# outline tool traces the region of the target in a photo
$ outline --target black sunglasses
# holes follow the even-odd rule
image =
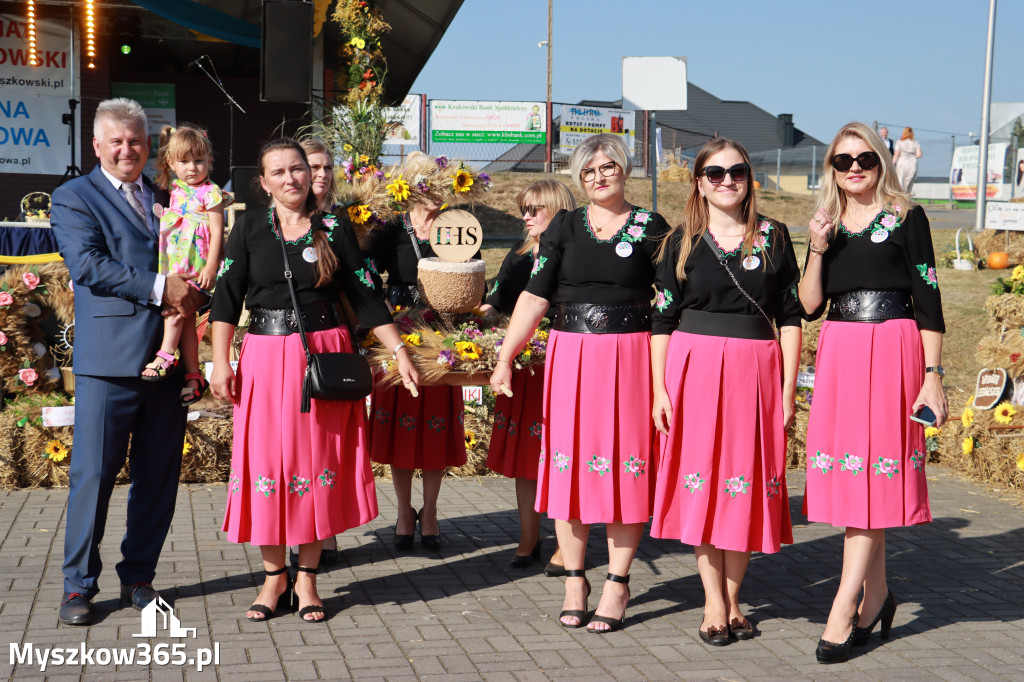
[[[520,207],[520,214],[524,214],[531,217],[535,217],[539,211],[545,208],[545,205],[525,205]]]
[[[872,151],[867,151],[860,154],[856,157],[843,153],[832,156],[830,162],[834,169],[841,172],[848,172],[852,167],[854,161],[856,161],[861,170],[870,170],[876,167],[880,161],[878,154]]]
[[[748,179],[750,172],[750,166],[746,163],[740,163],[727,168],[715,165],[705,167],[700,173],[710,182],[715,185],[719,184],[724,181],[726,173],[730,175],[734,182],[742,182]]]

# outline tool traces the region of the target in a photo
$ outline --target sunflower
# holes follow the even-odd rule
[[[401,341],[411,346],[422,346],[422,338],[420,333],[413,332],[409,334],[401,335]]]
[[[1018,470],[1024,471],[1024,453],[1021,453],[1017,459],[1016,466]]]
[[[468,171],[460,169],[453,178],[453,191],[456,193],[460,193],[469,192],[474,182],[472,175]]]
[[[475,446],[478,441],[474,432],[467,428],[465,431],[465,439],[466,447],[471,448]]]
[[[996,422],[1004,425],[1009,424],[1013,421],[1013,416],[1017,413],[1010,402],[1003,402],[996,407],[994,413],[994,418]]]
[[[345,143],[343,147],[344,151],[348,152],[353,150],[353,148],[351,144],[347,143]]]
[[[347,209],[349,217],[352,223],[357,225],[361,225],[367,222],[371,218],[372,214],[368,206],[364,204],[352,204]]]
[[[410,188],[408,183],[400,176],[387,185],[386,188],[388,193],[395,201],[402,202],[409,198],[410,194]]]
[[[930,426],[925,428],[924,434],[926,438],[933,438],[937,437],[940,433],[939,429],[933,426]]]
[[[44,451],[44,456],[55,462],[60,462],[67,458],[68,454],[68,449],[60,440],[51,440],[46,444]]]
[[[479,359],[481,351],[481,347],[472,342],[466,341],[459,341],[454,344],[459,353],[460,359],[469,359],[474,360]]]
[[[1013,270],[1011,276],[1012,281],[1017,282],[1024,280],[1024,265],[1017,265]]]
[[[186,438],[183,442],[183,446],[182,453],[183,457],[187,455],[193,447],[191,445]]]
[[[964,427],[969,427],[973,424],[974,412],[970,405],[970,401],[964,409],[961,416],[961,422]]]
[[[963,454],[967,455],[972,453],[975,447],[974,438],[970,437],[965,437],[962,442],[962,450]]]

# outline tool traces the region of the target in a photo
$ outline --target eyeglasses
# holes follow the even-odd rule
[[[719,184],[724,181],[726,173],[730,175],[734,182],[743,182],[748,179],[750,172],[750,166],[746,163],[740,163],[732,166],[727,169],[721,166],[714,165],[705,167],[700,173],[710,182],[715,185]]]
[[[531,217],[535,217],[540,210],[544,209],[546,205],[525,205],[520,207],[520,213],[527,215]]]
[[[856,161],[861,170],[870,170],[876,167],[880,161],[878,154],[872,151],[866,151],[855,157],[845,153],[833,155],[830,162],[834,169],[841,172],[848,172],[852,167],[853,162]]]
[[[597,171],[600,171],[601,177],[609,177],[615,175],[619,167],[617,163],[613,162],[608,162],[598,167]],[[590,182],[595,178],[596,172],[594,168],[584,168],[580,173],[580,177],[583,182]]]

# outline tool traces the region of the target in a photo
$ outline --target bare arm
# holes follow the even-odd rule
[[[212,335],[213,365],[211,391],[216,398],[225,401],[237,402],[237,388],[235,380],[235,374],[231,367],[230,360],[230,346],[237,326],[224,322],[213,321],[212,326]]]
[[[418,372],[406,348],[402,347],[396,353],[399,370],[405,386],[414,396],[419,395],[416,389],[419,379]],[[396,348],[401,342],[399,332],[394,324],[386,324],[373,328],[372,331],[386,348]]]
[[[784,425],[788,428],[792,421],[795,414],[795,404],[796,384],[802,341],[802,328],[798,326],[785,326],[780,329],[780,341],[783,364],[783,387],[783,405]]]
[[[672,420],[672,404],[665,385],[665,372],[667,351],[671,337],[666,334],[657,334],[651,336],[651,363],[654,399],[652,409],[652,416],[655,426],[659,432],[668,435]]]
[[[937,420],[935,426],[940,427],[944,424],[948,415],[948,404],[941,378],[937,373],[929,372],[924,375],[923,384],[912,409],[916,411],[921,405],[927,405],[935,413]],[[937,366],[941,364],[942,334],[936,331],[922,329],[920,332],[924,353],[925,366]]]
[[[829,244],[829,237],[833,228],[831,218],[823,210],[819,209],[809,224],[808,233],[808,241],[809,255],[806,267],[798,287],[799,299],[804,311],[809,314],[813,313],[820,306],[824,299],[824,293],[822,283],[822,271],[823,253],[817,253],[815,249],[821,250],[827,248]]]

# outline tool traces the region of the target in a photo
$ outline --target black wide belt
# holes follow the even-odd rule
[[[604,334],[620,334],[642,332],[649,332],[651,328],[651,305],[647,302],[627,304],[611,305],[573,303],[557,303],[552,321],[552,329],[562,332]]]
[[[906,290],[889,289],[883,290],[860,289],[832,296],[827,319],[831,321],[878,323],[895,319],[914,319],[914,309],[910,292]]]
[[[269,309],[257,307],[250,310],[250,318],[247,333],[259,335],[285,336],[299,331],[293,308],[279,309]],[[306,332],[322,331],[335,328],[342,325],[334,304],[327,302],[319,302],[306,306],[300,307],[304,327]]]
[[[775,333],[772,327],[762,315],[754,315],[715,313],[689,309],[683,311],[677,330],[681,332],[703,335],[756,340],[775,340]]]

